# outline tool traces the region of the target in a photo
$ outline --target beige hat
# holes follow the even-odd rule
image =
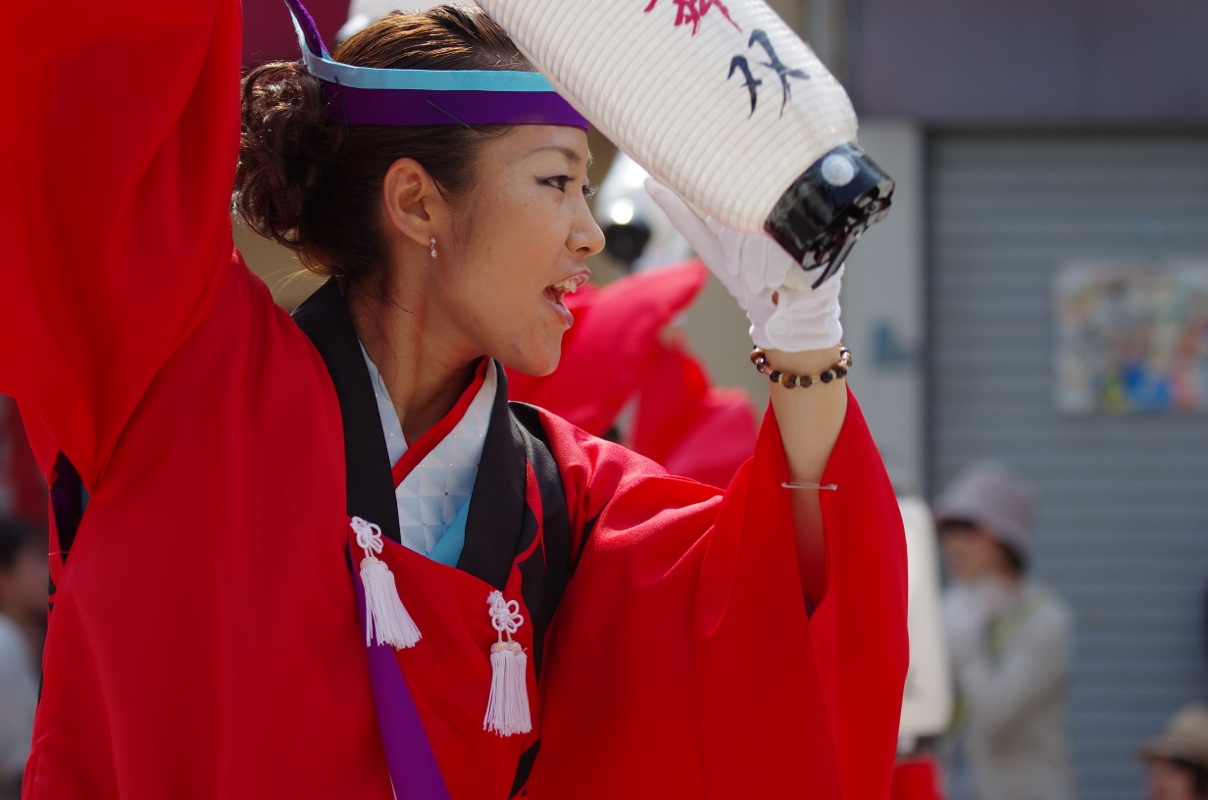
[[[1009,470],[1001,463],[993,461],[979,461],[965,468],[933,504],[934,512],[938,524],[948,520],[968,521],[983,526],[995,539],[1010,547],[1025,561],[1030,557],[1032,519],[1034,506],[1032,492]]]
[[[1196,703],[1181,708],[1171,719],[1161,737],[1142,746],[1138,752],[1138,757],[1144,760],[1161,758],[1182,760],[1208,770],[1208,706]]]

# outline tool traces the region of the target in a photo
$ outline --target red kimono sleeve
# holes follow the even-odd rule
[[[896,498],[854,398],[823,480],[839,488],[822,493],[828,577],[828,592],[812,616],[807,613],[799,580],[783,449],[774,416],[768,413],[753,460],[743,466],[725,493],[662,473],[649,462],[551,421],[555,454],[563,471],[573,521],[587,528],[581,553],[555,624],[552,655],[545,682],[543,738],[528,797],[835,798],[869,800],[888,797],[907,661],[905,544]]]
[[[57,452],[63,451],[91,489],[101,474],[124,425],[158,370],[212,303],[214,277],[230,260],[232,245],[228,208],[238,143],[238,90],[241,30],[239,2],[100,3],[70,0],[50,5],[22,1],[7,13],[15,32],[4,38],[17,48],[17,78],[6,83],[6,105],[16,113],[3,128],[10,179],[4,191],[5,247],[0,313],[0,392],[17,398],[43,471],[48,471]]]

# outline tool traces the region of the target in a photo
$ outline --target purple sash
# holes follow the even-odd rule
[[[441,774],[412,697],[397,661],[394,648],[386,643],[366,646],[372,687],[379,728],[395,795],[398,800],[449,800],[450,796]],[[354,566],[353,579],[362,631],[366,620],[366,604],[363,586]]]
[[[310,15],[300,0],[286,0],[299,37],[299,44],[306,69],[323,84],[329,119],[349,125],[446,126],[543,124],[575,127],[587,131],[591,124],[555,91],[548,79],[536,72],[500,70],[420,70],[365,68],[332,60]]]

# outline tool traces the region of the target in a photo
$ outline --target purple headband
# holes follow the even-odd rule
[[[285,0],[298,34],[303,63],[310,74],[320,80],[327,103],[329,118],[350,125],[430,126],[443,125],[504,125],[539,124],[567,126],[588,130],[589,122],[558,94],[549,80],[539,73],[522,71],[381,69],[352,66],[332,60],[308,11],[299,0]]]

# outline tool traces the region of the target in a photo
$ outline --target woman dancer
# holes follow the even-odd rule
[[[725,493],[682,479],[533,407],[509,406],[501,364],[540,375],[554,369],[570,318],[560,299],[587,279],[586,259],[603,244],[587,207],[585,124],[480,11],[452,8],[383,20],[327,54],[300,6],[292,6],[304,37],[304,62],[259,68],[243,81],[242,136],[238,136],[240,9],[234,0],[157,5],[69,3],[55,36],[31,38],[14,98],[25,122],[9,127],[21,196],[0,304],[0,391],[16,396],[53,495],[52,609],[41,701],[25,790],[31,798],[448,797],[878,797],[888,786],[905,664],[904,557],[895,501],[868,432],[842,381],[836,280],[810,293],[787,260],[764,240],[706,226],[660,187],[655,190],[750,315],[757,345],[772,319],[790,347],[761,356],[778,381],[755,455]],[[232,171],[237,209],[251,227],[288,245],[330,281],[289,318],[233,251],[229,215]]]

